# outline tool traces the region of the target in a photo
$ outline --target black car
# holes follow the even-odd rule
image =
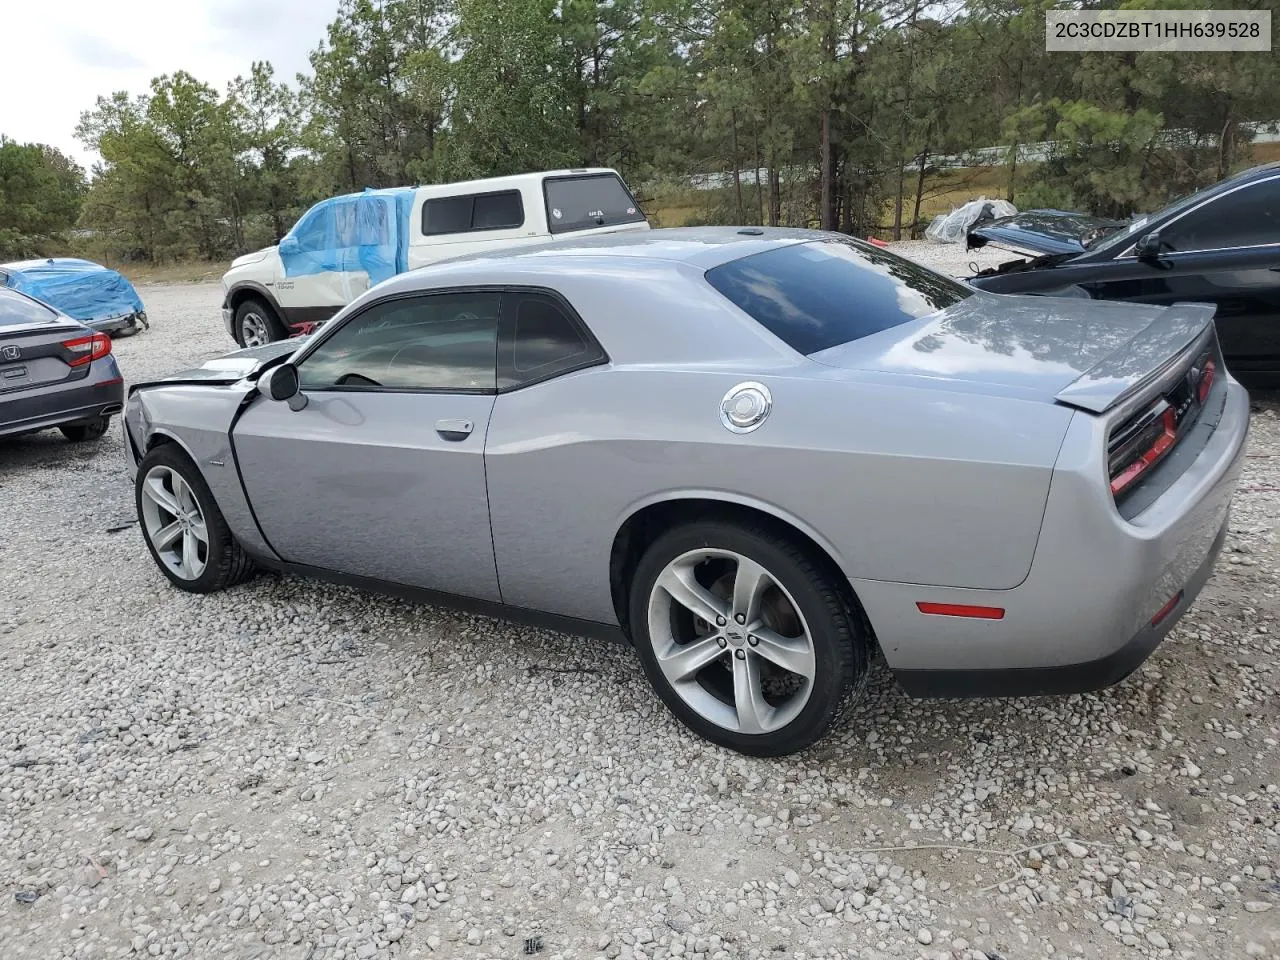
[[[968,280],[974,286],[997,293],[1079,296],[1165,305],[1186,301],[1215,303],[1218,333],[1227,366],[1236,377],[1250,386],[1280,386],[1280,162],[1252,168],[1153,213],[1126,223],[1059,211],[1034,210],[977,225],[968,232],[969,250],[989,244],[1028,255],[982,271]]]

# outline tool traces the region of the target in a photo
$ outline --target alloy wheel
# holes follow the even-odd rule
[[[209,559],[209,536],[205,518],[198,501],[188,482],[174,469],[158,464],[149,470],[142,486],[142,510],[145,532],[160,559],[173,574],[183,580],[197,580],[204,571]]]
[[[270,332],[266,318],[254,311],[249,311],[244,314],[241,320],[241,331],[245,347],[255,347],[264,345],[271,342]]]
[[[701,717],[727,730],[757,736],[783,728],[798,716],[812,693],[816,661],[811,633],[799,608],[784,586],[762,565],[735,551],[707,548],[688,552],[670,561],[656,580],[648,604],[648,633],[659,668],[677,695]]]

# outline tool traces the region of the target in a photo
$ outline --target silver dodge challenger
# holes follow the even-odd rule
[[[744,753],[781,756],[822,738],[860,691],[877,648],[907,693],[918,696],[1040,695],[1101,689],[1136,670],[1197,596],[1223,543],[1249,425],[1246,394],[1223,367],[1210,306],[1157,306],[988,294],[845,235],[771,228],[667,229],[561,242],[467,257],[396,277],[366,292],[310,338],[249,349],[129,390],[124,429],[140,524],[158,569],[178,588],[203,594],[239,583],[260,568],[294,572],[521,619],[579,635],[622,637],[634,646],[649,681],[675,716],[703,737]]]

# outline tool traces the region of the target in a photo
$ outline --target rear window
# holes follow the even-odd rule
[[[833,239],[796,244],[745,257],[711,269],[705,275],[714,288],[798,352],[806,355],[856,340],[953,305],[975,292],[964,284],[873,246]]]
[[[56,313],[38,302],[20,294],[0,290],[0,327],[25,325],[25,324],[50,322],[56,318]]]
[[[644,221],[645,217],[627,188],[617,176],[611,173],[578,177],[547,179],[544,184],[549,229],[552,234]]]

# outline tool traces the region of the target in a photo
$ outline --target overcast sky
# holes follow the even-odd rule
[[[320,42],[337,9],[337,0],[36,0],[12,0],[2,3],[5,50],[0,59],[0,132],[21,142],[44,142],[58,147],[88,168],[93,158],[73,136],[81,112],[92,107],[97,96],[119,90],[144,93],[152,77],[184,69],[221,92],[237,74],[247,75],[253,60],[271,60],[278,78],[292,82],[295,74],[308,68],[307,54]]]

